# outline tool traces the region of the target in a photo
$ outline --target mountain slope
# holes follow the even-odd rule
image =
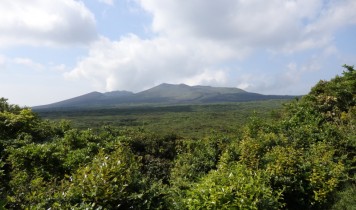
[[[206,103],[239,102],[244,101],[249,101],[273,99],[287,99],[294,98],[294,96],[261,95],[263,94],[252,93],[236,88],[201,86],[190,86],[183,84],[176,85],[164,83],[144,91],[136,93],[125,91],[116,91],[105,93],[94,92],[48,105],[33,107],[35,109],[53,108],[84,107],[112,106],[125,105],[152,104],[174,104],[191,103],[193,104]]]
[[[80,106],[84,105],[88,103],[92,103],[94,101],[100,100],[100,98],[104,97],[104,94],[103,94],[99,92],[93,92],[86,94],[76,97],[62,101],[54,103],[48,105],[38,106],[41,108],[48,108],[61,107],[76,106]],[[34,108],[36,108],[35,106]]]
[[[134,93],[127,91],[115,91],[111,92],[103,93],[97,92],[93,92],[76,97],[62,101],[46,105],[39,106],[35,107],[33,107],[34,109],[41,108],[51,108],[70,107],[79,107],[92,106],[99,105],[97,106],[103,105],[103,102],[113,100],[124,97],[127,97],[134,94]]]
[[[226,94],[241,93],[246,91],[236,88],[224,88],[220,87],[200,86],[190,86],[183,84],[175,85],[163,83],[163,84],[157,86],[137,94],[138,96],[146,98],[156,98],[167,99],[173,101],[190,101],[197,100],[201,98],[213,96],[222,94]]]

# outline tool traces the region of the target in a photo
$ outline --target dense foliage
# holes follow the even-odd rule
[[[182,104],[171,106],[157,104],[154,106],[135,105],[127,106],[88,108],[75,108],[77,107],[56,109],[51,108],[41,109],[35,108],[33,111],[37,113],[41,118],[55,121],[59,121],[65,119],[70,121],[73,128],[84,129],[101,127],[105,125],[116,127],[140,128],[164,135],[173,133],[186,138],[201,138],[210,135],[211,131],[215,131],[221,133],[234,135],[241,125],[247,123],[250,117],[253,115],[266,119],[279,117],[279,110],[283,109],[283,104],[292,100],[290,99],[276,99],[274,100],[227,103],[221,104]]]
[[[173,134],[156,134],[143,129],[131,129],[107,126],[81,130],[73,128],[68,121],[55,122],[42,119],[29,109],[11,105],[4,98],[0,98],[0,209],[187,209],[353,209],[356,205],[356,72],[353,67],[344,65],[346,72],[330,81],[321,81],[304,97],[286,105],[284,110],[273,122],[257,117],[252,117],[246,125],[236,128],[235,135],[226,135],[222,132],[212,133],[203,138],[191,139],[183,138]]]

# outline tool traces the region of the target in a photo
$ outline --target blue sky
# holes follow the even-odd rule
[[[0,97],[8,98],[11,103],[30,106],[52,103],[94,91],[104,92],[118,90],[140,91],[162,83],[239,87],[248,91],[266,94],[306,94],[315,83],[322,79],[327,80],[342,72],[342,64],[354,65],[356,61],[356,0],[350,0],[218,0],[55,0],[1,0],[0,8]]]

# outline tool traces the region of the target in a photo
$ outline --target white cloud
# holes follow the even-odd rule
[[[17,0],[2,0],[0,10],[0,47],[23,44],[28,45],[67,45],[88,43],[96,38],[96,34],[95,17],[85,6],[81,1],[69,0],[50,0],[52,1],[42,0],[25,1]]]
[[[70,72],[64,75],[68,78],[78,78],[83,77],[93,81],[99,89],[108,91],[117,89],[140,90],[150,87],[153,85],[165,82],[177,83],[185,80],[191,84],[197,84],[201,82],[214,82],[218,83],[224,81],[225,76],[222,70],[215,71],[209,67],[232,57],[238,56],[231,49],[210,43],[199,42],[183,43],[162,37],[150,40],[144,40],[134,35],[121,38],[119,41],[111,41],[105,38],[101,38],[97,43],[93,44],[87,57],[78,62],[77,66]]]
[[[6,66],[7,60],[5,56],[0,54],[0,71],[6,69]]]
[[[313,24],[307,25],[306,30],[307,33],[325,33],[332,34],[337,30],[341,28],[349,25],[356,24],[356,13],[354,12],[356,8],[356,1],[352,0],[341,0],[337,1],[336,0],[332,1],[328,1],[325,8],[322,9],[319,16]]]
[[[190,85],[205,85],[203,84],[211,85],[220,86],[218,85],[226,84],[228,75],[226,70],[219,69],[215,69],[211,70],[207,69],[200,73],[190,78],[186,79],[185,78],[182,82],[185,84]],[[178,83],[179,83],[179,81],[175,82]]]
[[[112,0],[98,0],[99,2],[104,3],[108,5],[113,5],[114,3],[114,1]]]
[[[5,69],[8,65],[10,66],[15,65],[19,65],[25,67],[29,69],[40,71],[45,69],[45,65],[42,64],[34,61],[32,59],[24,57],[18,57],[14,58],[8,57],[5,56],[0,54],[0,68]]]
[[[6,59],[7,60],[5,56],[0,54],[0,67],[4,67],[6,63]]]
[[[69,70],[70,70],[69,67],[68,68],[65,64],[53,65],[52,63],[51,70],[52,70],[56,72],[65,72]]]
[[[18,57],[13,59],[13,63],[22,65],[29,68],[36,70],[42,70],[46,67],[45,66],[32,60],[28,58]]]
[[[311,78],[309,74],[316,74],[320,71],[322,67],[320,64],[323,60],[324,56],[314,56],[309,60],[302,64],[298,64],[297,62],[291,62],[286,65],[283,70],[276,73],[271,73],[267,71],[260,70],[261,74],[244,73],[237,78],[237,87],[248,91],[261,93],[264,94],[286,94],[297,95],[302,93],[304,94],[308,92],[309,90],[320,78]],[[309,78],[309,81],[301,81],[306,79],[304,78]]]
[[[170,36],[193,36],[236,45],[236,47],[245,46],[256,48],[266,48],[272,50],[282,49],[284,51],[304,50],[327,45],[331,39],[330,36],[336,29],[355,23],[356,19],[355,11],[356,7],[356,2],[352,0],[334,0],[330,1],[322,0],[274,0],[270,1],[254,0],[232,0],[212,1],[198,0],[184,1],[174,0],[170,1],[148,0],[139,0],[143,8],[153,15],[153,21],[152,30],[160,34],[167,34]]]
[[[356,1],[352,0],[273,0],[269,1],[257,0],[225,0],[217,1],[195,0],[186,1],[176,0],[165,1],[157,0],[136,0],[144,10],[152,15],[152,22],[151,29],[154,36],[150,39],[143,39],[133,35],[124,36],[118,42],[103,38],[91,45],[88,56],[81,59],[73,70],[65,74],[67,78],[86,78],[92,81],[100,90],[107,90],[124,89],[137,91],[164,82],[196,84],[232,84],[231,73],[234,69],[227,65],[232,62],[236,63],[243,62],[245,58],[259,51],[272,52],[276,55],[293,54],[317,49],[321,51],[333,53],[338,50],[333,49],[333,37],[337,30],[356,23]],[[321,68],[317,62],[321,60],[317,58],[312,62],[301,65],[297,62],[294,67],[287,62],[284,72],[270,74],[267,66],[264,74],[253,75],[245,70],[241,70],[239,78],[235,81],[234,85],[258,92],[283,91],[287,88],[291,89],[309,70]]]

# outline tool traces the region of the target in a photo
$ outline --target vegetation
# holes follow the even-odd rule
[[[284,104],[291,100],[267,100],[263,101],[217,104],[193,105],[187,105],[165,106],[160,105],[152,106],[133,106],[110,108],[81,108],[43,109],[34,111],[42,118],[57,121],[65,119],[70,120],[73,127],[78,129],[99,128],[104,125],[109,126],[125,128],[138,128],[147,130],[162,135],[167,135],[172,133],[187,138],[202,138],[209,135],[213,132],[235,135],[242,125],[248,122],[249,118],[253,116],[264,118],[266,120],[272,120],[280,117],[279,112],[282,108]]]
[[[353,66],[346,66],[342,76],[337,76],[330,81],[321,81],[304,97],[285,105],[284,110],[274,114],[275,118],[267,120],[260,116],[253,116],[242,126],[233,131],[234,135],[223,132],[214,132],[194,138],[185,137],[169,132],[149,131],[141,128],[108,126],[94,129],[81,129],[73,128],[68,121],[55,121],[43,120],[29,109],[8,104],[5,98],[0,100],[0,209],[174,209],[354,209],[356,202],[356,122],[356,72]]]

